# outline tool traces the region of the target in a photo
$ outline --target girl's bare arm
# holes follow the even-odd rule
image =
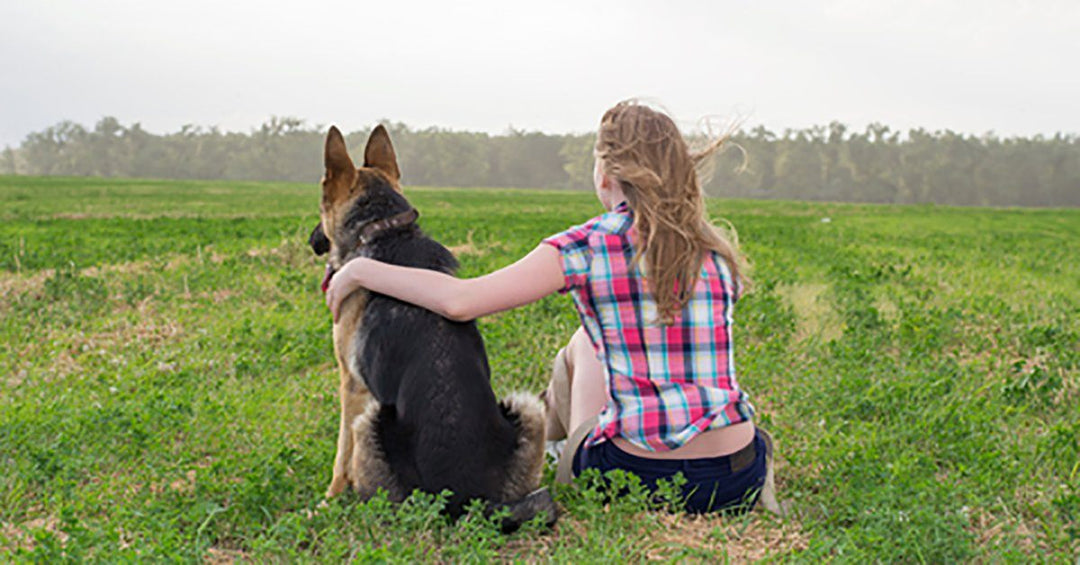
[[[559,253],[554,247],[542,243],[527,255],[513,264],[483,276],[470,279],[460,279],[447,274],[430,270],[397,266],[365,258],[354,259],[346,264],[332,279],[326,294],[326,301],[336,322],[343,299],[360,287],[424,307],[452,320],[465,321],[533,302],[564,287],[564,278]]]

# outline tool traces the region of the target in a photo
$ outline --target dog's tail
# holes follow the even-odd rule
[[[513,455],[507,463],[501,499],[508,502],[490,505],[491,510],[505,509],[509,513],[503,520],[501,526],[504,533],[516,531],[526,522],[542,514],[546,527],[553,526],[558,517],[558,510],[549,490],[544,487],[538,488],[542,473],[544,458],[545,417],[544,408],[535,395],[515,391],[499,402],[503,416],[512,426],[514,437]]]
[[[557,506],[550,492],[547,487],[541,487],[518,500],[499,504],[493,504],[489,509],[494,510],[506,509],[510,513],[503,518],[501,525],[502,532],[508,534],[516,531],[524,524],[539,515],[543,515],[544,525],[549,528],[553,526],[557,520],[559,514]]]

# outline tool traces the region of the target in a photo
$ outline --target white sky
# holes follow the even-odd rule
[[[176,131],[185,122],[247,132],[273,115],[301,117],[314,124],[335,123],[348,131],[385,118],[418,127],[437,126],[499,133],[509,126],[553,132],[592,131],[601,113],[619,99],[635,96],[662,103],[685,126],[704,116],[741,117],[776,130],[841,121],[860,129],[874,120],[899,128],[918,127],[1011,135],[1080,131],[1080,2],[895,0],[615,2],[482,0],[478,1],[285,2],[276,0],[0,0],[0,145],[16,145],[29,133],[68,119],[90,126],[105,114],[156,132]]]

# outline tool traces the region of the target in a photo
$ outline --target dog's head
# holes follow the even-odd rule
[[[335,127],[331,126],[326,139],[324,154],[325,171],[321,184],[320,222],[310,234],[309,243],[317,255],[329,254],[327,273],[323,283],[324,291],[334,271],[339,268],[344,254],[340,252],[344,247],[356,244],[356,224],[364,218],[368,202],[374,197],[392,192],[401,193],[400,175],[395,152],[386,129],[380,124],[370,134],[365,150],[363,166],[357,168],[349,156],[342,133]]]

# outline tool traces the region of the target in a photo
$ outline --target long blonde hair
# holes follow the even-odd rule
[[[692,296],[707,251],[715,251],[725,260],[735,285],[734,291],[739,295],[745,285],[744,274],[745,265],[733,233],[729,236],[712,224],[708,218],[697,169],[728,140],[728,134],[715,139],[700,151],[692,152],[672,119],[664,114],[630,99],[617,104],[604,114],[597,136],[595,151],[602,173],[617,179],[634,213],[634,225],[639,241],[634,259],[635,264],[644,257],[647,284],[656,302],[661,324],[670,325]]]

